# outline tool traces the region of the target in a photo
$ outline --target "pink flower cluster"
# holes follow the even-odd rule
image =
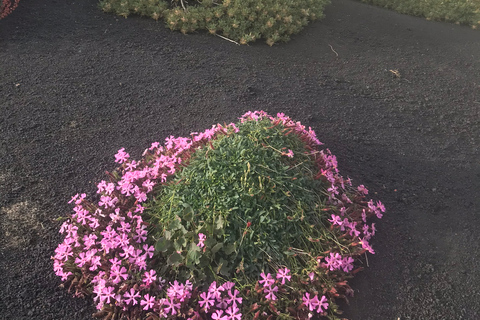
[[[317,313],[321,313],[328,309],[328,305],[327,298],[324,296],[321,297],[319,301],[318,296],[319,295],[315,295],[312,297],[310,297],[310,293],[306,292],[308,293],[305,293],[302,300],[303,300],[303,304],[310,310],[308,311],[316,311]]]
[[[345,272],[349,272],[353,269],[353,265],[354,259],[351,257],[343,257],[338,253],[330,253],[329,257],[325,257],[326,263],[321,265],[326,268],[327,268],[331,271],[338,270],[342,269]]]
[[[337,207],[339,214],[332,214],[329,221],[342,232],[346,232],[352,239],[357,239],[363,249],[368,251],[373,254],[375,252],[368,242],[375,232],[374,223],[370,226],[366,224],[368,216],[376,215],[378,219],[382,217],[386,207],[378,200],[376,204],[370,199],[367,207],[363,209],[360,216],[353,211],[353,202],[346,192],[347,186],[351,187],[352,183],[350,179],[345,179],[339,174],[337,158],[328,149],[317,151],[314,147],[322,144],[317,138],[315,133],[310,127],[308,130],[299,122],[294,121],[282,113],[278,113],[276,119],[263,111],[249,111],[243,115],[240,119],[242,123],[249,120],[257,121],[267,118],[271,120],[273,124],[281,123],[289,132],[293,132],[297,133],[310,149],[312,153],[316,158],[316,163],[319,170],[316,178],[324,180],[331,185],[327,188],[328,198],[328,203]],[[364,185],[360,185],[357,189],[358,198],[361,198],[368,194],[368,190]],[[294,156],[290,149],[285,155],[290,156]]]
[[[165,148],[155,141],[144,153],[142,161],[131,161],[128,153],[122,147],[115,156],[115,162],[123,165],[119,168],[120,178],[111,175],[111,182],[101,181],[97,186],[100,199],[96,205],[85,200],[86,194],[76,195],[69,201],[75,203],[74,212],[68,220],[61,225],[60,232],[66,236],[53,255],[55,273],[64,281],[81,280],[85,283],[92,282],[94,299],[97,309],[102,309],[105,305],[116,306],[126,310],[138,304],[144,310],[156,311],[161,315],[173,315],[179,312],[180,306],[191,298],[192,283],[181,284],[176,281],[165,288],[165,282],[149,265],[154,254],[154,247],[146,243],[148,237],[147,226],[142,217],[145,207],[141,205],[146,201],[149,193],[153,191],[156,185],[164,183],[168,176],[173,175],[194,148],[204,145],[218,134],[228,134],[239,131],[233,123],[227,126],[216,125],[202,133],[192,133],[190,138],[175,138],[171,136],[166,139]],[[203,247],[206,236],[200,233],[198,246]],[[77,286],[77,294],[88,294],[88,290]]]
[[[210,284],[207,292],[202,292],[200,295],[200,299],[198,303],[205,312],[211,314],[211,318],[217,320],[241,320],[242,315],[240,309],[243,299],[240,295],[239,291],[235,289],[235,284],[232,282],[226,282],[222,285],[217,286],[216,280]]]
[[[248,120],[258,121],[264,118],[270,119],[273,124],[280,123],[284,125],[287,130],[297,133],[311,150],[311,154],[315,157],[317,166],[319,170],[316,178],[324,181],[330,186],[327,188],[328,204],[336,208],[337,213],[331,215],[330,221],[333,227],[337,229],[353,242],[357,241],[361,245],[363,250],[367,251],[373,254],[375,253],[369,242],[371,238],[375,233],[375,224],[367,225],[367,218],[374,215],[378,218],[382,218],[385,208],[383,204],[379,201],[375,203],[371,199],[365,207],[362,203],[364,196],[368,194],[368,190],[363,184],[357,187],[356,193],[353,197],[347,193],[347,188],[352,187],[352,183],[350,179],[345,179],[339,174],[337,158],[328,149],[317,151],[314,147],[322,144],[316,137],[315,133],[311,128],[307,131],[304,126],[281,113],[275,118],[262,111],[255,111],[244,114],[240,119],[242,123]],[[345,272],[349,272],[353,270],[353,264],[354,260],[351,256],[343,257],[338,253],[330,253],[330,256],[325,258],[326,263],[319,263],[319,265],[332,271],[337,270],[342,270]],[[284,154],[290,156],[290,149],[288,154]]]
[[[257,282],[262,285],[264,289],[265,297],[268,300],[274,301],[277,300],[277,296],[274,294],[279,291],[279,287],[274,285],[277,281],[271,277],[273,276],[269,273],[266,274],[262,272],[260,275],[262,279]],[[281,285],[285,285],[286,281],[291,281],[291,275],[289,275],[290,271],[286,266],[284,269],[279,269],[276,275],[276,279],[281,279]]]
[[[292,132],[296,132],[308,145],[313,146],[323,145],[317,138],[315,133],[310,126],[307,131],[305,126],[304,126],[299,122],[294,121],[283,113],[278,113],[276,118],[267,114],[266,112],[262,111],[249,111],[239,118],[242,124],[246,121],[259,121],[265,118],[270,119],[274,125],[281,124],[286,128],[287,134]],[[293,156],[293,153],[288,153],[289,156]]]

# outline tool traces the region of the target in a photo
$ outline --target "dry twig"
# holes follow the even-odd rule
[[[237,44],[235,45],[240,45],[239,43],[233,40],[223,36],[216,34],[215,35],[223,39],[231,42]]]
[[[331,49],[336,55],[338,58],[339,55],[333,48],[330,44],[329,45]]]

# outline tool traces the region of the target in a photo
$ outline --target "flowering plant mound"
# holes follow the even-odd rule
[[[87,202],[85,194],[73,196],[74,212],[59,229],[66,237],[54,252],[54,270],[77,296],[92,295],[98,311],[94,316],[109,319],[212,319],[216,320],[251,319],[308,319],[312,317],[335,319],[341,313],[334,300],[354,294],[346,281],[362,268],[355,265],[357,258],[367,251],[374,253],[368,242],[375,232],[375,226],[366,222],[372,215],[381,218],[385,209],[381,203],[364,199],[369,191],[362,185],[356,188],[339,174],[336,159],[328,149],[319,149],[320,144],[314,132],[282,114],[272,117],[261,111],[245,113],[238,124],[216,125],[201,133],[192,133],[190,138],[168,137],[163,147],[155,141],[139,161],[132,160],[122,147],[115,157],[120,167],[108,175],[110,180],[98,183],[99,202]]]

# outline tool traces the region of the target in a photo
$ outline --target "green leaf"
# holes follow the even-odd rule
[[[184,208],[182,216],[183,219],[190,222],[193,221],[194,210],[193,209],[188,203],[183,203],[181,204],[185,207]]]
[[[174,242],[174,247],[176,251],[180,251],[186,246],[187,242],[187,240],[183,237],[178,237]]]
[[[216,269],[216,274],[220,274],[220,271],[225,264],[227,264],[227,261],[222,258],[220,258],[219,261],[218,265]]]
[[[205,268],[210,265],[211,261],[207,256],[208,255],[202,255],[199,260],[199,262],[198,266],[201,268]]]
[[[224,221],[221,215],[217,218],[216,225],[216,229],[219,230],[223,230],[224,226]]]
[[[183,260],[183,256],[176,252],[175,252],[169,256],[167,260],[167,264],[170,265],[175,266],[179,266],[180,264]]]
[[[235,253],[236,248],[235,244],[230,244],[232,243],[225,245],[225,247],[224,251],[226,255],[229,255],[233,253],[234,251]]]
[[[170,223],[169,228],[171,231],[175,231],[181,229],[181,222],[180,217],[176,216],[174,220]]]
[[[172,236],[172,233],[170,231],[166,230],[164,233],[165,239],[170,240],[171,240]]]
[[[201,256],[201,252],[199,247],[196,245],[192,243],[192,245],[186,256],[187,260],[187,266],[191,264],[195,264],[193,265],[199,264],[200,261],[199,260]]]
[[[219,272],[220,274],[227,277],[230,276],[231,276],[231,268],[227,265],[229,264],[225,263],[220,267]]]
[[[171,244],[172,243],[165,238],[163,237],[156,242],[155,246],[155,250],[161,252],[166,252],[170,246]]]
[[[213,238],[212,237],[208,237],[205,242],[205,246],[209,248],[214,247],[212,246],[216,245],[217,241]]]
[[[223,243],[217,243],[216,245],[212,247],[211,252],[213,254],[214,254],[220,250],[223,246]]]

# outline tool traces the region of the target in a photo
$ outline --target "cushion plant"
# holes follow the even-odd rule
[[[190,33],[199,30],[207,30],[211,34],[217,34],[245,45],[263,37],[270,46],[279,41],[288,41],[291,35],[299,32],[310,22],[323,17],[324,8],[329,4],[329,0],[204,0],[100,0],[100,6],[104,12],[112,12],[125,17],[131,14],[137,14],[150,17],[156,20],[163,19],[167,27],[173,30],[178,30],[184,33]]]
[[[116,161],[122,165],[110,174],[110,180],[98,183],[99,203],[87,202],[85,194],[74,196],[71,201],[75,203],[74,212],[59,230],[66,235],[53,257],[55,271],[76,295],[92,295],[98,311],[95,316],[111,319],[272,319],[308,319],[312,317],[335,319],[341,313],[334,300],[353,294],[346,281],[362,268],[355,267],[357,258],[366,251],[374,253],[368,242],[375,232],[375,224],[367,224],[367,219],[373,216],[381,217],[385,209],[381,203],[364,199],[368,192],[363,185],[356,188],[339,174],[336,159],[327,148],[322,150],[314,132],[282,114],[274,117],[258,111],[245,113],[238,124],[217,125],[201,133],[192,133],[190,138],[167,138],[164,147],[157,142],[144,152],[142,159],[134,162],[122,148],[116,155]]]

